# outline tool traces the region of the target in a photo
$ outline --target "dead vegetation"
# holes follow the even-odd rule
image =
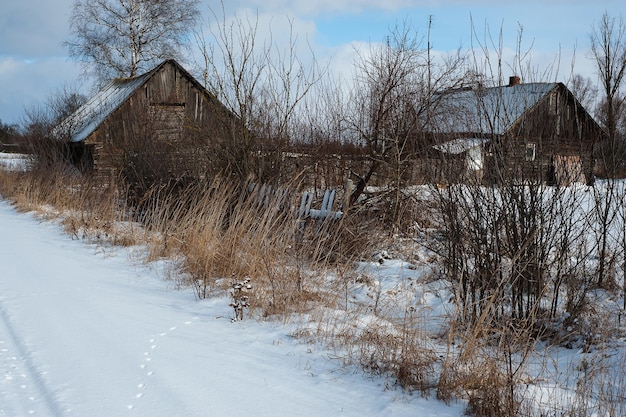
[[[610,345],[622,331],[616,305],[621,287],[600,288],[590,270],[592,257],[573,263],[588,276],[569,268],[560,275],[546,274],[541,289],[532,293],[538,303],[516,313],[515,306],[508,307],[507,294],[516,289],[508,285],[508,274],[498,274],[502,290],[465,300],[459,283],[446,274],[446,252],[438,253],[425,249],[446,236],[436,232],[436,217],[421,225],[413,224],[411,234],[391,235],[377,216],[373,222],[366,212],[355,211],[338,222],[296,222],[293,212],[297,194],[273,193],[259,199],[254,187],[216,178],[176,187],[165,185],[151,188],[136,206],[128,206],[122,188],[99,186],[61,165],[40,170],[36,168],[26,172],[1,172],[0,193],[21,210],[38,212],[61,221],[69,236],[109,245],[145,245],[146,261],[168,259],[179,268],[171,276],[180,288],[192,288],[199,299],[231,294],[231,303],[239,303],[234,318],[298,322],[294,335],[308,343],[318,343],[331,350],[340,362],[386,378],[389,386],[434,396],[444,401],[466,401],[468,413],[479,416],[593,415],[598,410],[606,410],[605,415],[618,415],[623,409],[623,397],[608,381],[624,372]],[[553,390],[562,396],[547,415],[534,390],[541,385],[550,366],[538,344],[582,350],[583,354],[565,370]],[[388,283],[368,269],[371,264],[385,265],[403,257],[407,278]],[[451,298],[443,302],[448,310],[435,314],[425,297],[440,293]],[[426,204],[420,213],[433,212],[437,205],[423,194],[411,200]],[[546,271],[564,267],[554,249]],[[609,282],[619,282],[618,269],[612,268]],[[455,245],[471,242],[462,234],[456,236]],[[581,243],[574,240],[569,248],[580,254]],[[239,283],[244,283],[236,297],[233,289]],[[576,395],[564,395],[565,386]],[[474,309],[468,300],[480,301]],[[297,190],[297,183],[284,189]]]

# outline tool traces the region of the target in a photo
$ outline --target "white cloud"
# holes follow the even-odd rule
[[[369,39],[380,40],[380,28],[370,27],[368,19],[380,12],[398,11],[400,21],[409,8],[414,21],[423,23],[430,12],[434,14],[433,36],[435,49],[454,49],[459,40],[464,39],[463,48],[469,48],[469,10],[475,11],[475,22],[481,30],[484,22],[493,25],[492,29],[497,33],[500,23],[505,22],[506,47],[514,47],[518,21],[525,25],[525,38],[533,42],[532,61],[536,68],[547,68],[556,58],[561,47],[561,58],[559,62],[558,80],[564,81],[569,77],[574,43],[578,43],[574,72],[595,79],[595,70],[586,55],[587,43],[586,35],[592,23],[607,9],[616,16],[621,13],[625,18],[623,0],[601,0],[591,3],[581,0],[557,0],[558,5],[532,0],[518,4],[492,0],[351,0],[222,0],[227,18],[246,14],[260,23],[257,34],[259,43],[272,41],[278,48],[287,48],[291,27],[298,38],[297,49],[298,57],[309,62],[309,44],[320,64],[330,62],[329,69],[333,74],[351,78],[357,49],[364,51],[369,48],[369,43],[356,42],[357,39],[368,40],[362,33],[371,34]],[[24,107],[45,99],[54,89],[79,80],[78,66],[66,60],[67,52],[62,44],[69,34],[69,17],[74,0],[10,0],[0,2],[0,118],[4,121],[16,120],[23,112]],[[208,25],[209,6],[221,15],[221,0],[203,0],[201,23]],[[338,14],[346,14],[335,22],[317,25],[316,19],[323,16],[326,21]],[[554,11],[559,11],[559,19],[554,19]],[[512,53],[507,55],[507,59],[512,59]]]
[[[383,1],[379,0],[229,0],[227,7],[245,7],[271,13],[281,13],[286,12],[301,15],[316,15],[338,13],[358,13],[369,10],[399,11],[403,9],[423,7],[434,8],[457,7],[472,7],[491,6],[495,8],[503,6],[506,2],[499,0],[389,0]],[[586,6],[590,4],[587,0],[553,0],[550,4],[558,4],[562,6]],[[529,0],[519,3],[520,10],[531,7],[536,8],[547,3],[543,0]],[[601,0],[607,8],[620,5],[623,0]],[[213,4],[217,1],[206,0]],[[509,6],[515,3],[508,3]]]
[[[272,13],[279,12],[283,12],[301,15],[313,15],[328,14],[340,12],[347,13],[359,13],[368,9],[373,9],[394,11],[409,7],[423,6],[427,6],[439,3],[439,1],[427,0],[388,0],[384,1],[376,0],[238,0],[234,2],[242,7],[248,7]]]

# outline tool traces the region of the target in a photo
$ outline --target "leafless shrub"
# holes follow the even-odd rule
[[[242,184],[251,177],[260,182],[274,182],[280,175],[281,157],[292,140],[296,139],[294,135],[303,101],[324,72],[318,68],[315,58],[309,45],[301,45],[294,31],[293,21],[287,20],[288,38],[286,48],[280,47],[271,40],[265,42],[259,38],[260,29],[258,16],[227,16],[223,1],[218,8],[209,7],[210,32],[207,40],[202,32],[195,35],[202,58],[200,66],[206,88],[219,99],[234,116],[242,128],[234,130],[215,149],[214,155],[223,164],[222,175],[237,177]],[[302,52],[297,49],[304,46],[307,64],[303,62]]]

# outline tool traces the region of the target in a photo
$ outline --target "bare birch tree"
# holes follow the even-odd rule
[[[69,50],[70,56],[83,64],[85,74],[94,74],[101,84],[115,77],[133,77],[152,67],[160,61],[171,58],[181,59],[180,53],[197,21],[199,0],[75,0],[70,18],[71,37],[65,43]]]

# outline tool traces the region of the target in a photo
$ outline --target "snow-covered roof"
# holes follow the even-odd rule
[[[124,103],[151,75],[160,66],[142,75],[133,78],[119,79],[113,80],[98,93],[90,99],[76,111],[57,126],[53,132],[53,136],[60,138],[65,138],[69,135],[70,142],[80,142],[86,139],[90,134],[94,132],[107,117]]]
[[[429,129],[434,132],[443,133],[455,133],[466,132],[490,134],[504,134],[525,113],[532,108],[543,98],[557,87],[558,83],[529,83],[500,87],[461,89],[445,92],[435,96],[435,111],[430,117]]]
[[[460,154],[478,146],[483,145],[490,140],[483,138],[459,138],[440,144],[432,146],[435,149],[442,152],[455,155]]]

